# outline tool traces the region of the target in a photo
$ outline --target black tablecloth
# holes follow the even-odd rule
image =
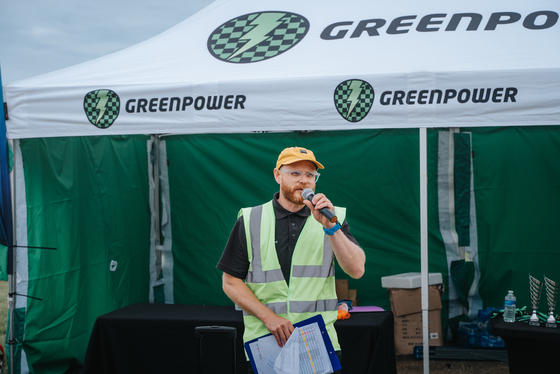
[[[492,333],[499,336],[504,340],[508,354],[508,358],[510,373],[534,373],[557,372],[560,370],[560,328],[546,328],[543,323],[541,327],[528,326],[528,323],[520,322],[508,323],[503,321],[503,317],[495,317],[492,321]]]
[[[236,345],[237,373],[244,374],[248,371],[243,346],[243,327],[242,314],[231,306],[174,305],[164,304],[135,304],[98,317],[94,326],[84,362],[82,374],[113,373],[196,373],[198,369],[197,340],[194,335],[195,326],[217,325],[236,327],[238,336]],[[350,319],[337,321],[335,325],[337,330],[343,354],[342,364],[344,373],[377,373],[396,374],[393,327],[393,314],[389,311],[384,312],[352,313]],[[216,340],[216,349],[224,360],[228,360],[233,350],[228,344],[228,339],[223,339],[221,343]],[[220,359],[216,359],[214,364],[218,365]]]

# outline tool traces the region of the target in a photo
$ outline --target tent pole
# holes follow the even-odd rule
[[[155,243],[157,249],[161,244],[160,240],[161,236],[160,210],[160,199],[159,166],[159,155],[160,139],[160,135],[155,135],[154,138],[155,138],[153,150],[154,150],[153,166],[154,192],[154,199],[155,221],[156,234]]]
[[[423,353],[423,373],[429,374],[429,308],[428,285],[428,235],[427,230],[428,226],[427,195],[427,128],[419,128],[420,150],[420,219],[421,259],[421,285],[422,307]]]
[[[15,251],[13,246],[15,235],[15,226],[10,227],[6,224],[4,235],[7,247],[7,262],[8,284],[8,313],[9,323],[8,342],[13,343],[13,315],[16,289],[14,276],[15,272]],[[7,131],[5,122],[7,116],[4,110],[4,99],[1,72],[0,70],[0,128],[3,133],[0,135],[1,140],[7,142],[6,135]],[[14,222],[14,196],[13,192],[10,196],[11,209],[4,209],[6,215],[10,214],[11,215],[10,219]],[[10,362],[11,373],[13,373],[13,344],[10,347]],[[8,174],[11,192],[13,190],[13,182],[12,175],[6,170]],[[4,186],[2,183],[2,195],[1,197],[3,205],[9,203],[4,200],[5,195]],[[10,233],[7,231],[12,230],[13,235],[11,241],[9,237]],[[2,163],[8,164],[6,159],[2,159]],[[2,151],[4,151],[4,145],[6,148],[9,144],[2,145]],[[3,158],[9,156],[3,154]],[[8,217],[3,217],[8,221]]]
[[[15,374],[15,363],[14,365],[15,354],[14,350],[16,345],[14,333],[15,324],[14,319],[14,313],[16,304],[17,292],[16,278],[17,272],[17,252],[16,248],[13,248],[12,255],[12,273],[8,275],[8,284],[9,288],[8,307],[9,323],[8,342],[10,345],[9,361],[8,362],[11,374]],[[10,141],[12,146],[13,154],[13,169],[10,175],[10,187],[12,192],[11,196],[12,212],[12,222],[16,223],[16,211],[15,207],[16,195],[16,191],[14,187],[16,178],[16,170],[15,166],[16,162],[16,154],[15,150],[16,142]],[[12,228],[13,232],[13,244],[17,246],[17,226],[15,223]]]
[[[16,295],[14,274],[8,274],[9,295],[14,295],[8,297],[9,330],[8,334],[9,356],[9,361],[10,373],[14,374],[14,349],[15,345],[14,336],[14,321],[15,299]],[[15,264],[15,257],[14,262]]]
[[[154,274],[153,282],[150,287],[150,302],[156,303],[155,286],[161,280],[163,265],[163,248],[161,244],[161,217],[160,178],[160,135],[152,135],[153,140],[152,149],[152,176],[154,189],[153,192],[153,213],[154,217],[153,222],[155,233],[154,244],[154,254],[155,258],[154,269],[151,270]]]

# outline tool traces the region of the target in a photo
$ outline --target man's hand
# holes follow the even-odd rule
[[[294,330],[294,328],[290,321],[284,318],[278,316],[274,314],[269,317],[264,319],[263,322],[268,330],[272,333],[280,347],[284,346]]]
[[[322,193],[319,193],[313,196],[313,203],[307,200],[303,200],[304,204],[308,206],[316,220],[323,225],[324,228],[331,228],[336,224],[333,223],[320,212],[320,209],[324,208],[328,208],[329,210],[334,211],[334,207],[330,200]]]
[[[365,271],[365,253],[359,246],[349,240],[340,229],[333,234],[328,236],[338,263],[344,272],[353,278],[358,279],[362,277]],[[319,193],[314,196],[313,200],[313,204],[307,200],[303,201],[310,209],[315,219],[327,229],[334,227],[335,223],[330,222],[327,218],[323,216],[319,209],[327,208],[334,212],[334,207],[330,200],[323,194]]]
[[[282,347],[287,341],[294,329],[290,321],[275,314],[274,312],[259,301],[254,294],[242,280],[226,273],[223,273],[223,289],[228,297],[245,311],[250,314],[260,319],[268,330],[273,334],[276,339],[279,346]]]

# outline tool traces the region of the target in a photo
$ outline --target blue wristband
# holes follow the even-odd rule
[[[341,226],[339,222],[337,222],[336,225],[329,229],[323,228],[324,232],[328,235],[332,235],[341,228]]]

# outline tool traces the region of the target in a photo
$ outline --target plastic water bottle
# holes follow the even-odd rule
[[[514,295],[512,290],[510,290],[506,296],[505,299],[504,309],[504,313],[503,318],[504,322],[515,322],[516,299]]]

